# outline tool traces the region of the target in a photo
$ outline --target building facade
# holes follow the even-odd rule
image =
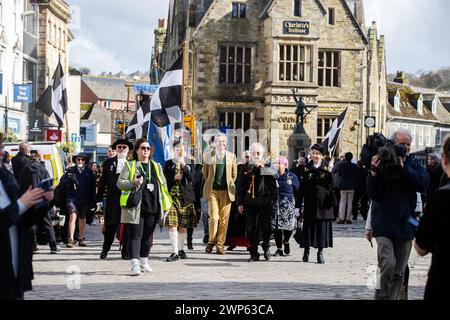
[[[23,84],[23,26],[24,0],[1,0],[0,3],[0,95],[0,127],[3,132],[8,132],[20,139],[26,138],[26,109],[24,104],[20,102],[14,102],[14,84]],[[5,116],[6,112],[8,120],[6,125]]]
[[[375,22],[368,30],[364,25],[364,10],[362,1],[324,0],[260,0],[232,1],[228,0],[192,1],[171,1],[163,60],[166,67],[182,52],[183,45],[187,46],[186,89],[186,109],[206,124],[225,125],[232,129],[254,129],[260,133],[258,140],[266,144],[271,153],[277,155],[281,151],[287,151],[289,138],[292,134],[296,119],[295,111],[296,105],[293,90],[312,111],[306,118],[305,129],[313,143],[322,141],[335,118],[347,108],[347,115],[337,154],[350,151],[357,155],[369,131],[364,128],[362,119],[369,115],[375,117],[377,127],[371,130],[384,131],[383,119],[386,115],[385,85],[386,81],[384,39],[378,37]],[[248,136],[242,139],[242,146],[247,148],[250,141]],[[238,153],[237,144],[236,139],[232,148]]]

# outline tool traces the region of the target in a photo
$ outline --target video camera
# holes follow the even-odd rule
[[[367,138],[367,142],[363,147],[361,153],[361,159],[365,168],[371,171],[372,158],[377,154],[380,158],[380,163],[376,170],[376,172],[388,179],[399,179],[401,174],[401,167],[398,158],[404,158],[406,155],[406,148],[402,145],[395,145],[393,141],[384,137],[384,135],[380,133],[375,133]]]

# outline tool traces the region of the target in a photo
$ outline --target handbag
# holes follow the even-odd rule
[[[301,241],[302,231],[302,226],[301,217],[299,217],[297,221],[297,227],[295,233],[293,237],[296,242],[300,245]]]
[[[125,208],[133,208],[138,206],[142,199],[142,187],[138,189],[131,192],[128,197]]]

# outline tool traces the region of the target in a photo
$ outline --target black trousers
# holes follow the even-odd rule
[[[137,259],[140,257],[145,258],[149,256],[151,245],[152,247],[153,238],[152,236],[158,221],[157,215],[150,215],[143,217],[141,216],[139,224],[125,224],[126,229],[128,234],[128,252],[129,256],[133,259]]]
[[[284,242],[288,243],[293,232],[294,231],[282,230],[274,230],[274,236],[277,247],[278,248],[282,248],[282,245],[284,239]]]
[[[335,193],[337,201],[337,205],[333,207],[333,210],[335,219],[337,219],[339,214],[339,205],[341,196],[340,195],[340,189],[335,187],[333,189]]]
[[[194,228],[187,228],[187,241],[191,241],[193,240],[193,236]],[[200,220],[201,216],[201,210],[196,210],[196,212],[197,224]]]
[[[247,206],[246,211],[246,226],[247,236],[250,242],[250,253],[253,257],[259,255],[258,250],[258,246],[261,236],[263,241],[262,246],[263,250],[269,249],[270,245],[270,240],[272,231],[271,222],[271,217],[272,209],[270,205],[265,207],[257,206]]]
[[[120,225],[121,224],[105,224],[105,229],[103,247],[102,252],[108,253],[109,252],[114,241],[117,230]]]
[[[33,248],[36,248],[38,242],[37,235],[39,233],[42,231],[46,233],[47,234],[47,238],[50,248],[56,248],[56,239],[53,226],[52,221],[48,213],[47,213],[40,222],[36,225],[34,225],[32,229],[34,234],[33,241]]]

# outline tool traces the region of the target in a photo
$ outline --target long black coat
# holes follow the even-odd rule
[[[186,163],[183,169],[183,178],[181,181],[181,188],[183,195],[183,199],[182,204],[185,205],[195,202],[196,198],[195,197],[195,169],[193,165]],[[164,170],[164,175],[167,181],[168,188],[169,192],[170,192],[175,183],[176,167],[177,166],[171,159],[165,163]]]
[[[30,160],[26,155],[21,152],[20,152],[14,157],[13,157],[11,161],[15,179],[16,179],[17,182],[19,179],[20,174],[23,168],[29,164]]]
[[[40,162],[35,160],[31,160],[22,170],[19,176],[18,183],[22,192],[25,192],[30,185],[34,188],[38,187],[39,184],[42,180],[50,178],[50,176],[44,164],[40,163]]]
[[[261,168],[258,168],[249,164],[244,164],[239,179],[238,185],[237,202],[238,206],[243,205],[244,207],[249,205],[252,206],[267,207],[271,208],[277,196],[277,185],[275,177],[272,175],[261,175]],[[253,197],[251,188],[252,182],[252,177],[254,177],[254,200]]]
[[[121,190],[117,188],[117,181],[120,173],[116,173],[117,169],[117,157],[113,157],[103,162],[102,169],[102,174],[99,181],[97,196],[97,201],[101,203],[106,196],[105,220],[105,224],[111,225],[112,224],[120,224],[121,211],[120,202]]]
[[[306,167],[303,173],[300,189],[300,195],[304,200],[304,218],[324,220],[334,219],[333,206],[336,205],[336,201],[333,190],[333,182],[332,175],[322,161],[322,166],[316,169],[311,160]]]
[[[33,270],[32,267],[32,243],[33,235],[31,231],[31,227],[39,222],[48,211],[51,206],[46,206],[38,210],[36,209],[29,210],[20,216],[17,201],[21,194],[19,187],[12,173],[7,170],[4,166],[0,166],[0,179],[7,194],[11,202],[9,206],[0,210],[0,300],[5,299],[15,299],[24,292],[32,289]],[[18,275],[18,279],[15,277],[12,262],[11,243],[10,239],[9,228],[14,225],[17,226],[18,234],[18,252],[19,256]]]

